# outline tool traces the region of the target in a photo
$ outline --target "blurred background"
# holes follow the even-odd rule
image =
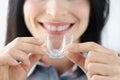
[[[6,20],[7,16],[6,18],[7,12],[8,0],[0,0],[0,47],[1,49],[4,45],[6,32]]]
[[[120,12],[120,0],[111,0],[110,7],[110,16],[108,21],[103,30],[102,35],[101,33],[102,41],[102,45],[106,47],[110,48],[119,52],[120,54],[120,14],[119,16]],[[3,47],[5,43],[6,27],[7,12],[8,0],[0,0],[0,48],[1,48]]]
[[[110,16],[108,21],[104,29],[103,28],[102,39],[102,44],[107,47],[117,51],[120,53],[120,0],[109,0],[111,1],[110,8]]]

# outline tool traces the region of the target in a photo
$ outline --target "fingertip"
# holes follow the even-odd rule
[[[41,43],[44,43],[43,35],[42,37],[41,34],[38,38]]]
[[[42,46],[41,50],[43,53],[43,54],[47,53],[47,49],[43,47]]]
[[[67,51],[65,51],[64,54],[65,56],[69,56],[67,55],[71,54]]]
[[[73,49],[74,47],[73,48],[72,44],[68,44],[66,47],[66,49]]]

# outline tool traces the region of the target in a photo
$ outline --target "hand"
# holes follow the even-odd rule
[[[27,74],[32,66],[44,55],[44,51],[39,47],[44,43],[40,42],[41,41],[37,38],[29,37],[26,37],[22,38],[17,38],[14,40],[9,44],[3,48],[0,52],[0,80],[26,80]],[[16,62],[19,61],[21,62]]]
[[[117,53],[114,51],[101,46],[93,42],[88,42],[84,43],[75,43],[68,45],[65,51],[65,56],[74,63],[76,64],[83,69],[83,70],[86,74],[88,78],[88,80],[119,80],[120,78],[120,58],[119,58]],[[88,54],[87,58],[83,57],[81,53],[80,55],[81,52],[87,52]]]

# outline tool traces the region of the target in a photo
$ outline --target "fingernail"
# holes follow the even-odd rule
[[[44,40],[42,36],[39,36],[39,40],[40,42],[44,42]]]
[[[14,60],[13,64],[15,65],[19,65],[21,62],[17,60]]]
[[[74,47],[70,45],[68,45],[67,48],[69,49],[73,49]]]

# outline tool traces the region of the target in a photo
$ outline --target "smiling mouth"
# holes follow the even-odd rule
[[[39,23],[42,27],[44,29],[48,32],[52,34],[60,34],[64,33],[69,30],[71,29],[71,27],[75,24],[73,23],[47,23],[39,22]]]

